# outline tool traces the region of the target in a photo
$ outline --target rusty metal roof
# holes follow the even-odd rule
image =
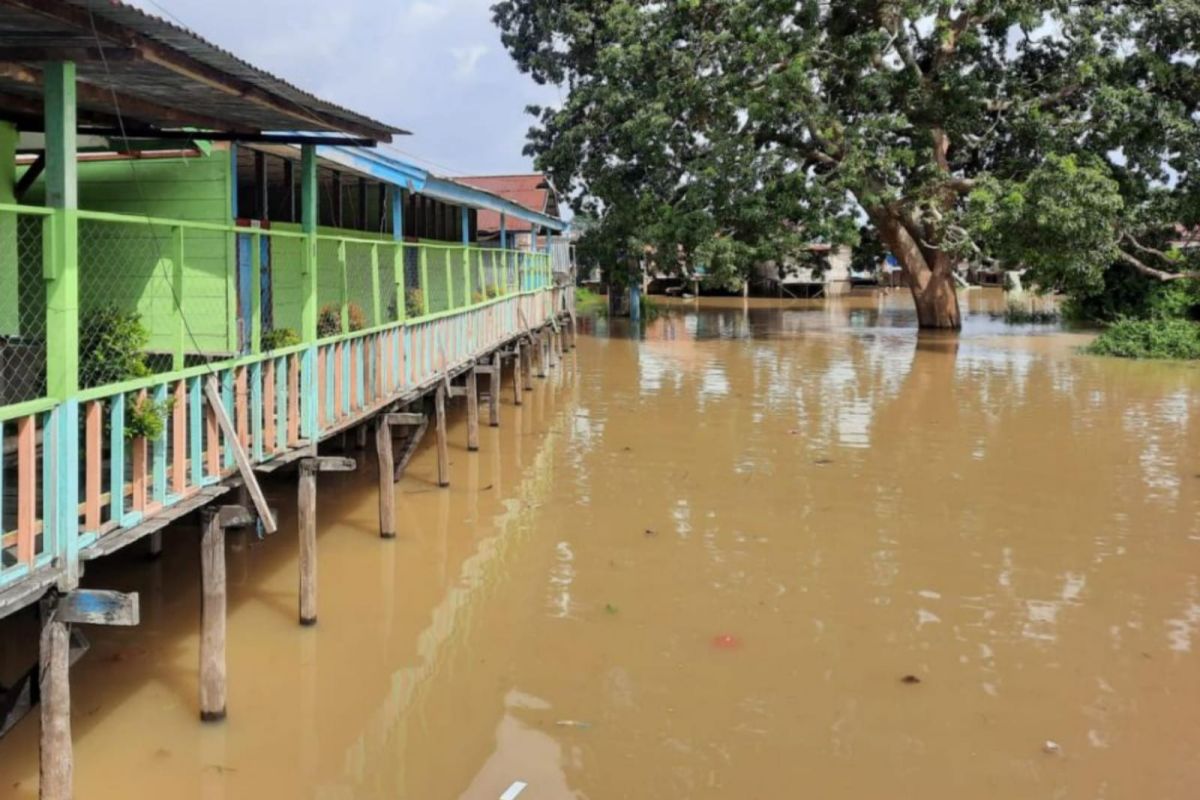
[[[542,172],[528,174],[458,177],[456,181],[500,196],[536,212],[557,217],[557,204],[553,188]],[[478,227],[480,231],[494,232],[500,229],[500,214],[494,211],[480,211],[478,217]],[[506,220],[506,230],[513,233],[529,231],[532,227],[527,220]]]
[[[194,128],[231,133],[292,132],[338,134],[382,143],[405,131],[320,99],[252,65],[182,27],[116,0],[0,0],[0,115],[21,123],[41,124],[42,78],[39,63],[60,60],[75,62],[77,73],[77,106],[80,127],[113,128],[118,122],[117,108],[126,126],[149,131]]]

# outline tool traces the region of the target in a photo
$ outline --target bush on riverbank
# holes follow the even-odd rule
[[[1200,359],[1200,324],[1182,319],[1155,319],[1145,320],[1123,319],[1108,327],[1087,349],[1092,354],[1130,358],[1174,359],[1183,360]]]

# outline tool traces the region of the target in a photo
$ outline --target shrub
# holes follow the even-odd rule
[[[406,316],[410,318],[421,316],[424,312],[424,298],[423,291],[419,288],[409,288],[406,293],[405,304]]]
[[[298,334],[292,328],[275,328],[262,335],[261,348],[265,351],[269,351],[294,346],[300,344],[301,340]]]
[[[320,309],[317,328],[319,338],[340,335],[342,331],[340,305],[330,303]],[[354,303],[347,304],[348,327],[350,332],[362,330],[365,326],[365,317],[361,307]]]
[[[1179,359],[1200,359],[1200,324],[1180,319],[1166,319],[1144,320],[1123,319],[1108,327],[1087,349],[1092,354],[1130,358]]]
[[[167,415],[170,413],[174,399],[170,398],[161,403],[156,403],[148,397],[127,403],[124,433],[125,438],[130,439],[140,438],[155,439],[162,435]]]
[[[147,364],[145,350],[149,344],[151,334],[142,323],[139,314],[109,307],[88,312],[80,324],[80,370],[81,384],[85,389],[147,376],[152,372]]]
[[[488,297],[484,292],[476,291],[472,293],[471,303],[474,305],[480,304],[487,301]]]

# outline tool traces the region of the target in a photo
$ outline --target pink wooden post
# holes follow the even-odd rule
[[[288,418],[287,439],[290,446],[299,440],[299,432],[300,360],[300,354],[293,354],[289,356],[288,393]]]
[[[221,449],[217,418],[211,407],[206,403],[204,404],[205,434],[207,445],[205,453],[206,461],[206,474],[211,477],[219,476],[221,471]]]
[[[317,365],[318,397],[318,411],[319,423],[323,425],[327,419],[326,412],[326,397],[327,391],[326,370],[327,348],[321,347],[318,351]]]
[[[261,411],[264,420],[263,427],[264,451],[269,452],[274,452],[276,448],[276,440],[275,363],[274,359],[268,359],[263,370],[263,385],[262,389],[263,401],[263,407]]]
[[[187,406],[186,381],[180,379],[176,384],[174,390],[172,434],[172,466],[171,487],[175,493],[182,494],[187,488],[187,422],[186,418]]]
[[[102,401],[97,400],[87,403],[85,414],[85,505],[84,530],[90,532],[98,531],[101,524],[101,479],[102,457]]]
[[[343,394],[342,395],[343,377],[342,371],[343,359],[341,351],[343,344],[339,343],[334,346],[332,355],[334,359],[334,412],[333,416],[335,420],[340,418],[340,414]]]
[[[36,414],[20,418],[17,425],[18,482],[17,501],[17,558],[21,564],[31,564],[34,556],[35,525],[37,488],[36,449]]]

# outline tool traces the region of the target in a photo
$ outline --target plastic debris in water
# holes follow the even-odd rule
[[[591,723],[582,721],[566,719],[564,720],[558,720],[556,723],[557,726],[564,727],[584,729],[589,729],[593,726]]]
[[[712,638],[712,645],[718,649],[730,650],[740,647],[741,641],[735,636],[731,634],[720,634]]]
[[[1048,739],[1044,743],[1042,748],[1044,753],[1052,755],[1060,754],[1061,748],[1057,742]]]
[[[499,800],[514,800],[527,788],[528,784],[522,781],[514,781],[500,796]]]

